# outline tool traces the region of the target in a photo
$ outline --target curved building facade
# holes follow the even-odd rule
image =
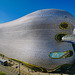
[[[23,61],[24,62],[28,63],[27,65],[30,66],[29,64],[36,65],[31,67],[33,67],[41,69],[41,71],[44,71],[43,68],[47,70],[47,72],[55,71],[55,70],[59,68],[63,65],[68,65],[70,67],[71,64],[73,64],[75,57],[75,53],[73,48],[72,43],[68,42],[65,42],[61,41],[63,36],[68,35],[74,34],[73,33],[74,27],[74,23],[75,19],[71,14],[63,10],[53,9],[47,9],[43,10],[40,10],[27,15],[23,17],[13,21],[1,24],[0,25],[0,52],[6,55],[7,57]]]

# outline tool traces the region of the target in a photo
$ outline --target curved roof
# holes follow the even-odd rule
[[[39,17],[50,16],[54,16],[62,18],[67,18],[73,21],[74,20],[75,22],[74,16],[68,12],[63,10],[57,9],[42,9],[44,10],[39,10],[31,13],[18,19],[8,22],[0,24],[0,26],[4,27],[8,26],[10,26],[14,25],[12,26],[17,25],[23,23],[32,18]]]

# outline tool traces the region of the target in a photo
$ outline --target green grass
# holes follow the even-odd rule
[[[0,75],[6,75],[6,73],[5,73],[1,71],[0,70]]]

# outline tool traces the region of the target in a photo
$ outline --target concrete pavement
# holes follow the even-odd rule
[[[8,75],[17,75],[13,73],[8,70],[8,67],[1,65],[0,66],[0,71],[2,71],[6,73]]]

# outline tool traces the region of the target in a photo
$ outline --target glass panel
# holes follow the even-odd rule
[[[59,58],[61,57],[66,53],[62,52],[53,52],[55,53],[51,53],[50,56],[50,57],[55,58]]]
[[[69,51],[61,52],[52,52],[49,54],[49,58],[50,57],[53,59],[58,59],[71,57],[73,55],[73,51],[71,50],[67,50]]]

